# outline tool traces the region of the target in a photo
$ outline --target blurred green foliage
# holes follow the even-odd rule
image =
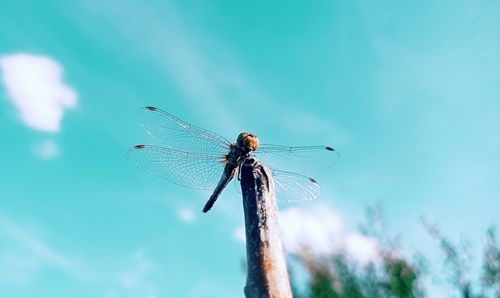
[[[497,232],[495,228],[491,227],[487,232],[485,249],[484,250],[483,268],[482,281],[483,285],[486,291],[493,293],[496,297],[500,297],[500,246],[497,241]]]
[[[385,226],[383,212],[380,206],[367,209],[367,222],[359,227],[365,235],[376,238],[380,246],[379,250],[380,260],[362,266],[357,264],[342,251],[327,257],[317,257],[305,249],[296,257],[309,274],[309,280],[304,293],[300,293],[293,284],[294,297],[329,298],[406,298],[428,297],[421,281],[427,272],[426,263],[416,257],[412,258],[407,257],[400,246],[397,237],[389,235]],[[430,235],[438,242],[444,270],[445,279],[451,287],[450,297],[475,298],[500,298],[500,248],[498,244],[496,228],[492,227],[487,231],[483,257],[481,277],[475,279],[471,277],[470,262],[470,255],[464,243],[455,244],[440,232],[437,227],[422,221],[424,227]],[[425,260],[424,256],[420,257]]]

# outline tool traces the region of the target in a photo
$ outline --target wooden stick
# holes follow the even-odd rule
[[[241,182],[245,220],[247,260],[247,279],[244,291],[246,298],[252,298],[272,297],[281,298],[292,297],[285,256],[280,233],[274,184],[270,170],[255,159],[250,156],[241,167]]]

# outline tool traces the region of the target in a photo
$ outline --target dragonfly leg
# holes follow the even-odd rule
[[[238,168],[238,176],[237,177],[238,181],[241,181],[241,173],[242,163],[241,163]]]
[[[237,161],[239,165],[238,166],[238,175],[237,177],[238,181],[241,181],[241,169],[243,164],[242,160],[243,161],[247,159],[252,156],[250,151],[243,156],[238,157]]]

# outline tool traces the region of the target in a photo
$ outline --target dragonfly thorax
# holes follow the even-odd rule
[[[240,133],[237,139],[237,143],[236,144],[239,149],[246,153],[257,150],[259,146],[259,140],[257,136],[253,134],[247,132],[243,132],[241,133]]]

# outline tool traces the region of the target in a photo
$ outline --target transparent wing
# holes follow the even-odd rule
[[[274,179],[278,202],[294,202],[307,200],[311,200],[319,197],[320,193],[320,186],[318,182],[314,179],[300,174],[289,172],[277,170],[272,170],[272,174]]]
[[[212,189],[216,186],[225,166],[225,155],[208,154],[188,152],[162,147],[147,145],[136,145],[128,150],[127,155],[128,159],[139,168],[151,174],[168,180],[176,184],[197,189]]]
[[[271,168],[295,172],[300,171],[301,173],[308,170],[315,171],[322,169],[327,169],[334,165],[339,160],[339,155],[337,151],[331,147],[325,146],[286,146],[280,145],[262,144],[254,153],[256,157]]]
[[[208,154],[226,154],[229,150],[230,142],[222,136],[199,127],[187,123],[165,111],[154,107],[147,106],[140,109],[139,112],[141,125],[149,135],[167,147],[176,149],[181,151],[194,152],[200,152]]]

